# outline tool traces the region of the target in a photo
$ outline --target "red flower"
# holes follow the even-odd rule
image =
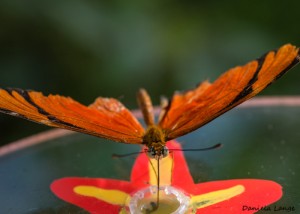
[[[160,163],[160,186],[170,186],[183,191],[186,195],[190,197],[190,206],[194,207],[198,213],[254,213],[262,209],[272,209],[268,205],[280,199],[282,195],[282,190],[280,185],[270,180],[248,179],[238,179],[208,182],[195,184],[191,176],[182,152],[178,151],[172,153],[167,157],[162,159]],[[152,185],[156,185],[156,175],[152,168],[156,166],[155,160],[151,160],[152,166],[145,153],[141,153],[137,158],[133,168],[130,181],[123,181],[111,179],[97,178],[64,178],[56,180],[51,184],[51,190],[60,198],[68,202],[78,206],[92,213],[120,213],[125,206],[128,206],[131,196],[136,192]],[[181,149],[180,145],[173,141],[167,144],[169,149]]]

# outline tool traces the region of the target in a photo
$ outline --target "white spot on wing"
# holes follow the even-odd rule
[[[9,115],[14,116],[20,116],[18,113],[14,112],[10,112]]]

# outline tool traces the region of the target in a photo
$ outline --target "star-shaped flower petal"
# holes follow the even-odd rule
[[[160,186],[170,186],[183,191],[186,195],[190,197],[190,206],[195,208],[197,213],[207,213],[211,214],[218,213],[254,213],[272,203],[280,199],[282,195],[282,188],[278,183],[269,180],[251,179],[238,179],[214,181],[195,184],[193,180],[182,151],[171,151],[181,149],[180,144],[173,141],[166,144],[171,152],[169,156],[160,160]],[[120,213],[125,212],[123,208],[127,206],[133,194],[138,191],[147,187],[157,185],[156,168],[157,164],[156,160],[149,159],[145,153],[141,153],[137,158],[133,167],[130,181],[124,181],[112,179],[98,178],[80,178],[72,177],[55,180],[51,185],[51,190],[60,198],[68,202],[78,206],[92,213]]]

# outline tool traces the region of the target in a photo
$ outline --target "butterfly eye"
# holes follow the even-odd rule
[[[156,149],[155,151],[154,147],[149,147],[147,153],[148,157],[151,158],[156,158],[157,154]]]
[[[163,158],[168,156],[169,154],[169,149],[165,146],[164,146],[161,152],[161,155]]]

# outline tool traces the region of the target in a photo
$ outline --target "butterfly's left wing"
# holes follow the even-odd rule
[[[72,130],[124,143],[142,143],[142,139],[144,131],[143,127],[125,106],[117,100],[112,98],[97,98],[94,103],[87,107],[72,99],[72,98],[55,95],[44,96],[41,92],[29,91],[18,89],[0,89],[0,112],[12,115],[50,126]]]
[[[184,93],[175,93],[171,100],[164,110],[164,114],[160,118],[159,125],[164,131],[166,135],[166,140],[170,140],[188,133],[200,127],[227,111],[248,99],[254,96],[280,77],[300,61],[299,49],[294,46],[288,44],[275,51],[270,51],[258,60],[254,60],[243,66],[239,66],[231,69],[219,77],[214,83],[204,82],[193,90],[188,91]]]

